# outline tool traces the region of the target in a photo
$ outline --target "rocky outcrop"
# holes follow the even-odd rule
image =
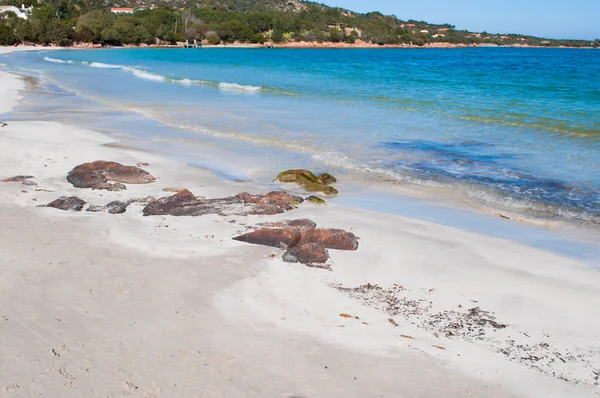
[[[8,183],[13,182],[17,182],[27,186],[36,186],[38,185],[34,182],[32,181],[28,181],[33,178],[35,178],[33,176],[19,175],[2,180],[2,182]]]
[[[330,256],[326,249],[345,250],[358,250],[358,238],[352,233],[338,229],[318,229],[313,221],[307,219],[262,223],[263,228],[232,238],[238,241],[254,244],[276,247],[287,250],[283,258],[286,262],[299,262],[305,264],[324,264]]]
[[[211,199],[198,198],[193,193],[188,190],[182,190],[169,197],[160,198],[146,206],[143,210],[144,216],[166,215],[179,216],[199,216],[209,214],[216,214],[224,216],[241,215],[248,215],[248,210],[242,201],[235,197],[231,197]]]
[[[322,264],[326,263],[329,257],[327,249],[321,245],[316,243],[308,243],[306,244],[301,244],[290,247],[282,257],[284,261],[292,263],[313,264]]]
[[[302,229],[312,229],[316,228],[316,223],[309,219],[303,218],[305,219],[288,220],[272,222],[268,222],[257,224],[260,226],[268,227],[281,228],[292,227]]]
[[[339,229],[311,229],[303,232],[299,244],[318,243],[326,248],[340,250],[357,250],[358,246],[358,241],[356,236],[352,233]]]
[[[238,215],[244,216],[249,215],[267,215],[278,214],[295,209],[295,206],[303,201],[301,197],[290,195],[284,192],[280,191],[271,192],[265,195],[254,195],[244,192],[233,197],[229,197],[212,199],[198,198],[188,190],[181,190],[169,197],[161,198],[150,204],[143,209],[144,216],[161,215],[186,216],[198,216],[208,214],[217,214],[225,216]]]
[[[294,169],[292,170],[288,170],[281,173],[277,176],[276,181],[290,183],[296,183],[304,187],[305,190],[309,192],[322,192],[328,195],[334,195],[338,193],[338,191],[329,185],[337,182],[336,178],[327,173],[324,173],[318,176],[307,170],[299,169]]]
[[[74,196],[70,197],[65,197],[63,196],[47,204],[46,207],[50,207],[58,209],[65,211],[81,211],[84,206],[86,202],[79,198]]]
[[[297,245],[301,238],[301,230],[297,228],[261,228],[261,229],[233,238],[234,240],[253,244],[262,245],[286,249],[289,247]]]
[[[132,166],[126,166],[116,162],[98,161],[86,163],[77,166],[68,173],[67,180],[74,186],[78,188],[82,188],[103,189],[115,191],[127,189],[124,184],[145,184],[155,181],[155,178],[147,172],[138,167]]]

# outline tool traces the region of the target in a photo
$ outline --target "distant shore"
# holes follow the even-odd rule
[[[533,46],[525,44],[511,45],[476,44],[470,45],[465,44],[439,43],[428,43],[422,46],[409,44],[399,44],[395,45],[387,44],[381,45],[373,43],[359,42],[353,44],[325,42],[321,43],[315,42],[297,42],[273,44],[269,45],[265,44],[239,43],[211,45],[207,44],[202,45],[202,48],[257,48],[255,49],[270,48],[305,49],[454,49],[477,48],[520,48],[529,49],[534,48],[559,49],[581,49],[596,50],[599,48],[588,47],[546,46]],[[71,46],[67,47],[61,47],[53,45],[34,45],[32,44],[4,47],[8,49],[20,49],[25,48],[29,50],[62,49],[91,49],[114,48],[186,48],[182,42],[174,45],[166,44],[110,46],[104,46],[99,44],[87,43],[75,43]]]

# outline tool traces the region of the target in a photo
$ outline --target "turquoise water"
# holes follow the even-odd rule
[[[348,180],[449,188],[492,206],[564,219],[600,222],[600,50],[486,48],[482,49],[349,50],[175,49],[126,49],[40,53],[16,53],[0,59],[3,64],[39,76],[66,91],[87,99],[134,112],[162,127],[142,131],[132,128],[126,132],[144,141],[159,140],[168,150],[181,152],[186,161],[202,163],[201,153],[192,149],[200,146],[212,148],[213,160],[244,165],[241,175],[258,180],[268,181],[282,169],[304,166],[343,174]],[[231,159],[251,159],[244,163]]]

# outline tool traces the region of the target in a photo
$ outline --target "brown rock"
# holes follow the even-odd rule
[[[307,264],[323,264],[328,260],[329,256],[326,248],[317,243],[309,243],[305,244],[300,244],[295,246],[289,247],[287,251],[283,256],[283,260],[287,262]]]
[[[234,215],[247,215],[248,211],[241,200],[235,197],[231,197],[211,199],[204,199],[198,198],[188,190],[182,190],[177,193],[169,197],[160,198],[148,204],[143,210],[144,216],[161,215],[184,216],[198,216],[208,214],[217,214],[225,216]]]
[[[301,237],[300,229],[295,228],[261,228],[261,229],[233,238],[233,240],[254,244],[276,247],[286,249],[297,244]]]
[[[113,190],[119,190],[126,189],[125,185],[121,184],[112,184],[108,181],[119,183],[136,184],[144,184],[152,182],[156,179],[147,172],[135,166],[126,166],[116,162],[97,161],[90,163],[85,163],[77,166],[68,173],[67,180],[74,186],[78,188],[106,189]]]
[[[253,215],[272,215],[295,209],[296,205],[303,202],[303,198],[298,196],[292,195],[282,191],[274,191],[264,195],[255,195],[245,192],[243,192],[235,196],[245,204],[255,205],[247,213]]]
[[[29,180],[35,177],[29,176],[19,175],[2,180],[2,182],[8,183],[9,182],[19,182],[23,185],[30,186],[37,186],[36,182],[30,181]]]
[[[325,248],[341,250],[356,250],[358,247],[358,240],[354,234],[340,229],[310,229],[308,230],[302,231],[302,236],[299,244],[318,243],[325,247]]]
[[[63,196],[47,204],[46,207],[51,207],[66,211],[81,211],[86,202],[81,199],[77,197],[65,197]]]
[[[285,220],[273,222],[266,222],[257,225],[268,227],[283,228],[289,227],[293,227],[301,229],[312,229],[316,228],[316,223],[309,219],[303,218],[305,219],[289,220]]]

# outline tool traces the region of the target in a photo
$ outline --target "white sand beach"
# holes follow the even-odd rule
[[[69,212],[41,206],[63,196],[77,196],[89,204],[103,205],[114,200],[170,196],[164,188],[187,188],[196,195],[209,198],[231,196],[240,192],[265,193],[264,188],[253,183],[222,180],[210,172],[145,152],[110,146],[112,138],[97,132],[42,119],[38,121],[9,121],[0,130],[0,179],[29,174],[36,185],[0,181],[0,392],[7,397],[305,397],[596,397],[600,395],[600,319],[595,315],[600,304],[600,273],[587,263],[519,243],[519,236],[507,240],[411,218],[342,207],[331,203],[326,208],[304,203],[296,209],[279,215],[172,217],[142,215],[143,204],[131,204],[124,214]],[[283,250],[231,240],[260,222],[309,218],[322,227],[350,230],[360,238],[358,251],[330,251],[330,271],[282,261]],[[98,160],[115,161],[126,165],[149,164],[141,167],[158,179],[153,184],[127,185],[127,190],[116,192],[75,188],[65,179],[68,172],[79,164]],[[20,77],[0,71],[0,119],[22,99],[24,84]],[[306,196],[297,185],[283,187]]]

